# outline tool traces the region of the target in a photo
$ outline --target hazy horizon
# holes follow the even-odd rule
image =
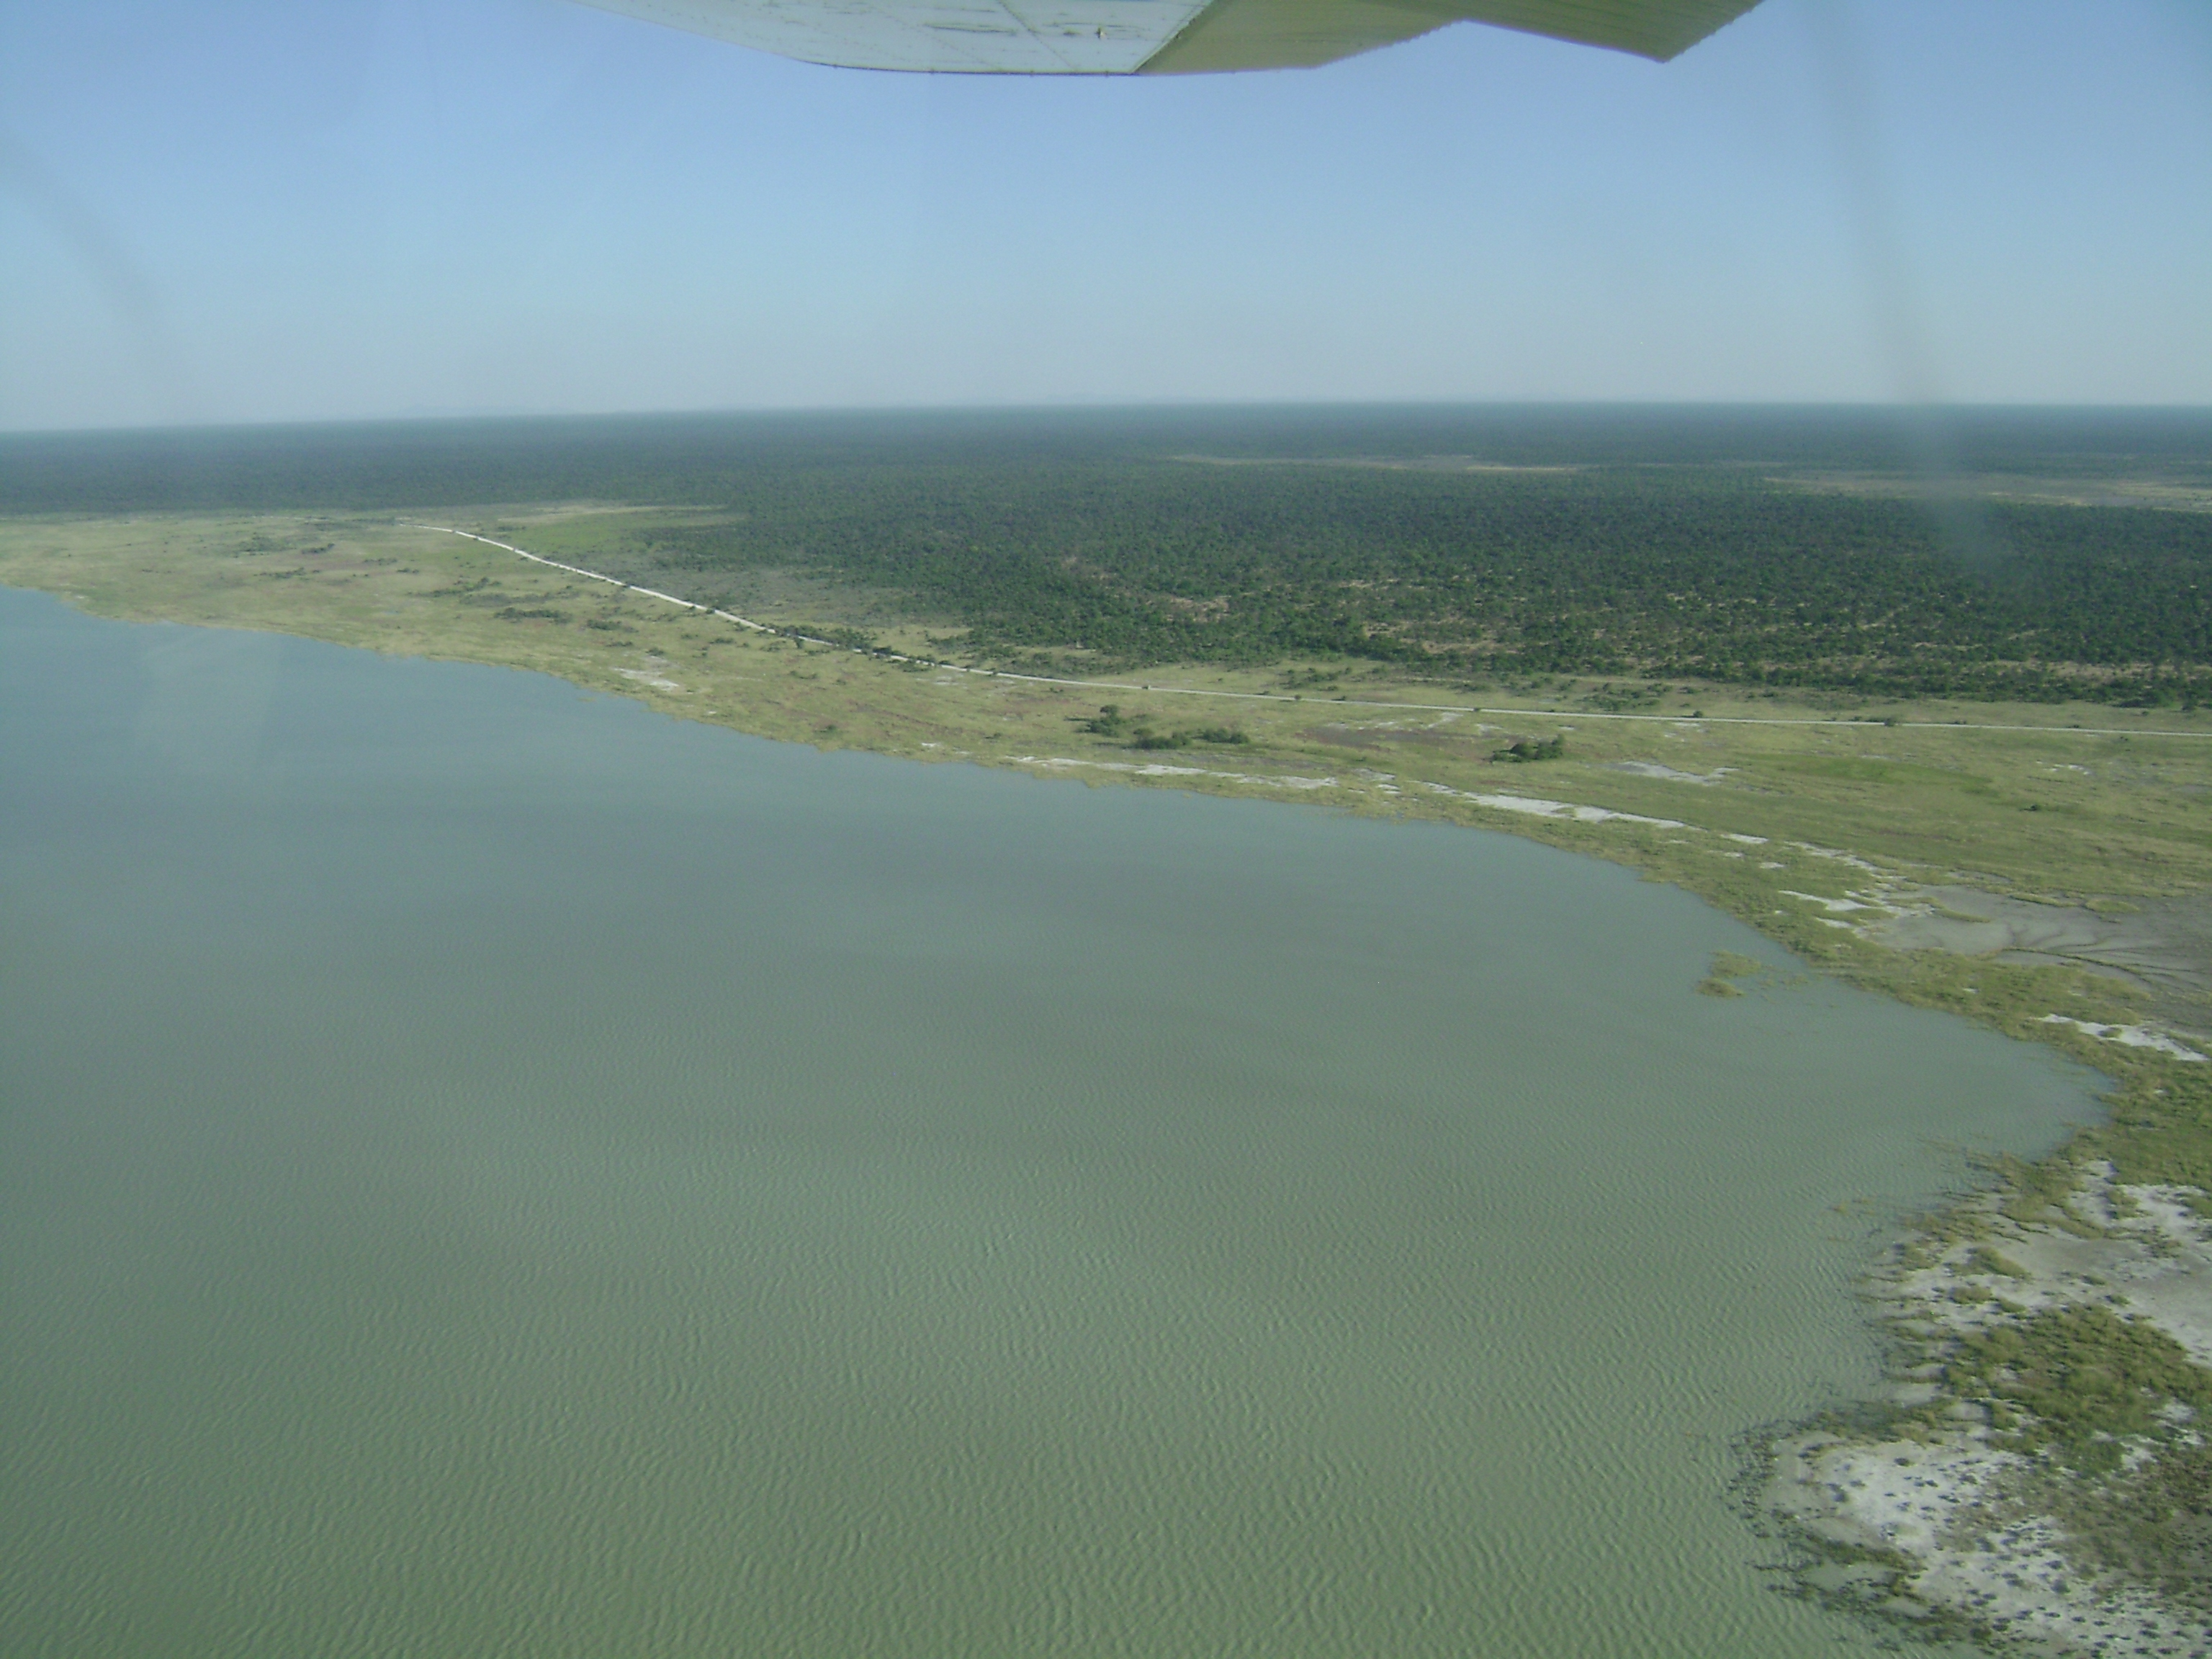
[[[345,416],[0,428],[0,439],[26,439],[268,432],[352,428],[684,420],[987,416],[1173,413],[1426,413],[1529,411],[1747,412],[1763,410],[1805,414],[1893,415],[1902,420],[1974,415],[2212,415],[2212,400],[2141,402],[1948,401],[1925,404],[1893,399],[1559,398],[1071,398],[899,404],[715,405],[621,408],[421,410]]]
[[[64,9],[0,2],[0,429],[22,431],[528,415],[1048,406],[1564,402],[2192,406],[2212,398],[2212,221],[2181,204],[2212,199],[2212,12],[2174,0],[2098,7],[1973,0],[1936,9],[1892,0],[1770,0],[1668,65],[1467,24],[1318,70],[1189,77],[895,76],[798,64],[556,0],[341,0],[306,11],[263,0],[100,0]]]

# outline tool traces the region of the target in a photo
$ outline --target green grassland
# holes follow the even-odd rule
[[[1916,964],[1833,925],[1838,914],[1790,893],[1842,901],[1875,878],[1858,860],[1894,881],[1960,882],[2024,898],[2136,905],[2212,889],[2212,713],[2109,706],[1778,697],[1711,684],[1621,684],[1599,677],[1549,677],[1535,692],[1483,696],[1402,665],[1331,655],[1251,666],[1170,663],[1083,684],[890,660],[878,653],[752,632],[702,613],[529,563],[498,549],[381,516],[147,515],[0,521],[0,581],[62,593],[93,613],[283,631],[393,653],[507,664],[636,698],[669,714],[791,741],[1214,792],[1322,800],[1344,811],[1481,823],[1628,862],[1695,890],[1831,970],[1911,984],[1949,1005],[1955,961]],[[856,627],[842,592],[797,580],[756,584],[754,620],[935,659],[945,635],[925,619]],[[443,514],[449,522],[558,556],[603,512],[513,509]],[[1537,817],[1468,799],[1513,793],[1688,826]],[[2102,977],[2060,1012],[2124,1015],[2136,1006],[2121,981]],[[1559,757],[1523,765],[1493,757],[1563,738]]]
[[[1692,673],[1682,660],[1579,672],[1471,662],[1465,652],[1349,649],[1338,634],[1300,651],[1291,634],[1256,635],[1212,656],[1162,656],[1163,641],[1204,641],[1206,595],[1179,613],[1149,589],[1143,603],[1171,623],[1112,650],[1015,637],[973,593],[774,549],[684,565],[682,549],[728,549],[744,522],[726,507],[597,502],[394,512],[23,513],[0,520],[0,583],[52,592],[95,615],[278,631],[392,654],[513,665],[638,700],[667,715],[818,746],[1018,769],[1042,776],[1307,802],[1369,816],[1438,820],[1508,831],[1622,863],[1699,895],[1827,974],[2076,1055],[2112,1079],[2112,1115],[2041,1165],[1999,1170],[2015,1218],[2050,1218],[2087,1164],[2108,1159],[2124,1181],[2212,1188],[2212,1067],[2103,1041],[2046,1018],[2212,1031],[2212,963],[2153,985],[2081,961],[1889,948],[1861,923],[1925,888],[1959,888],[2154,921],[2212,893],[2212,713],[2187,694],[2204,654],[2180,632],[2167,664],[2136,665],[2133,698],[2116,698],[2106,673],[2072,702],[2056,696],[2063,674],[2006,682],[2017,695],[2002,702],[1903,695],[1904,678],[1792,687],[1764,672]],[[2103,1420],[2065,1394],[2068,1376],[2125,1380],[2114,1422],[2152,1421],[2163,1402],[2212,1400],[2212,1378],[2119,1320],[2043,1318],[1956,1358],[1959,1375],[2039,1424],[2049,1445],[2079,1449]],[[2161,1462],[2080,1468],[2068,1514],[2107,1561],[2154,1583],[2202,1556],[2202,1454],[2177,1441]],[[728,607],[779,632],[763,632],[409,522],[416,515]],[[2115,1518],[2128,1493],[2162,1481],[2184,1492],[2174,1528]],[[1760,964],[1735,957],[1685,993],[1759,994]],[[2179,558],[2157,526],[2122,538]]]

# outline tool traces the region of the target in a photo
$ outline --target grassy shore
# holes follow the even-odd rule
[[[1509,831],[1623,863],[1692,890],[1830,974],[2087,1060],[2112,1080],[2112,1116],[2042,1164],[1995,1171],[1996,1188],[1932,1218],[1883,1281],[1909,1389],[1870,1414],[1785,1437],[1796,1487],[1774,1504],[1807,1553],[1813,1588],[1941,1630],[2067,1645],[2067,1631],[1949,1594],[1945,1552],[1969,1547],[1966,1523],[1910,1547],[1805,1496],[1825,1480],[1808,1463],[1903,1443],[1933,1468],[1971,1454],[1978,1526],[2049,1522],[2066,1596],[2134,1597],[2185,1633],[2193,1613],[2175,1591],[2210,1541],[2195,1401],[2212,1397],[2212,1310],[2194,1327],[2113,1263],[2184,1261],[2212,1200],[2212,714],[2087,705],[1856,702],[1727,693],[1703,684],[1554,680],[1509,695],[1335,658],[1243,670],[1160,667],[1087,685],[1020,677],[965,658],[948,631],[798,575],[756,574],[729,602],[769,634],[393,517],[293,514],[0,520],[0,583],[57,593],[95,615],[279,631],[398,654],[514,665],[769,738],[1111,782],[1310,801],[1363,814],[1444,820]],[[507,507],[423,516],[558,557],[598,508]],[[1995,1266],[2094,1236],[2118,1252],[2106,1267],[2033,1267],[2030,1297]],[[1756,963],[1717,963],[1707,994],[1757,988]]]

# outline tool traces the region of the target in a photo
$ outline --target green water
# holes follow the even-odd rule
[[[1959,1178],[1957,1145],[2036,1151],[2094,1109],[2085,1075],[1961,1025],[1817,983],[1720,1003],[1692,992],[1715,949],[1775,953],[1684,894],[1509,837],[791,749],[668,720],[544,678],[244,635],[90,622],[41,597],[0,592],[0,1649],[11,1656],[1746,1656],[1872,1650],[1857,1630],[1771,1592],[1729,1494],[1732,1436],[1869,1385],[1874,1354],[1850,1288],[1887,1215]]]

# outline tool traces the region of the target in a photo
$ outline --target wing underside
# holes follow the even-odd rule
[[[1425,33],[1454,21],[1482,22],[1663,60],[1673,57],[1749,9],[1755,0],[583,0],[586,3],[687,31],[817,64],[890,70],[1036,74],[1192,73],[1316,65]]]

